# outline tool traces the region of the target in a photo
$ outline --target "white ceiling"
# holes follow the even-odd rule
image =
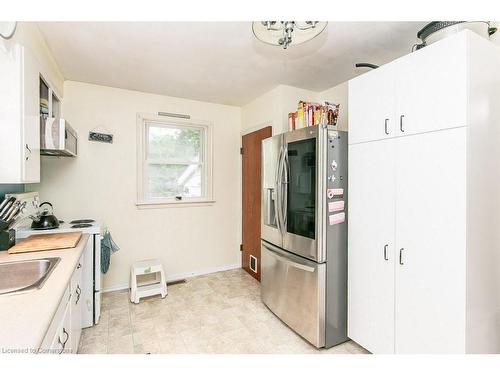
[[[302,45],[293,46],[286,50],[259,42],[254,37],[249,22],[41,22],[39,26],[63,74],[66,79],[146,92],[232,105],[243,105],[277,85],[284,84],[317,91],[328,89],[367,70],[354,68],[355,62],[385,63],[410,52],[412,46],[416,41],[416,33],[426,22],[330,22],[325,31],[315,39]]]

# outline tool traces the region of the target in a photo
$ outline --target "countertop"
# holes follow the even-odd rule
[[[42,342],[54,316],[79,259],[89,238],[89,234],[83,234],[80,240],[75,248],[16,254],[9,254],[5,251],[0,251],[0,263],[15,261],[38,259],[52,257],[60,257],[60,261],[49,276],[42,288],[21,294],[5,295],[0,295],[0,355],[8,350],[38,349]]]

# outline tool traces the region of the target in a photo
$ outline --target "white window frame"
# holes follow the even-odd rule
[[[166,206],[201,205],[205,205],[214,203],[213,192],[213,166],[212,143],[212,124],[208,121],[175,119],[163,116],[139,113],[137,117],[137,206],[141,208],[158,208]],[[185,197],[181,200],[177,200],[173,198],[150,199],[145,196],[147,192],[146,183],[146,164],[148,164],[147,155],[148,146],[146,134],[148,126],[151,123],[160,126],[180,128],[197,128],[203,130],[204,137],[202,143],[202,153],[201,157],[202,173],[202,197]]]

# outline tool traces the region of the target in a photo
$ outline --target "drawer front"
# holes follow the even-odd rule
[[[317,347],[325,346],[325,278],[326,264],[319,264],[291,254],[263,241],[261,249],[261,296],[264,304],[285,323],[300,335]]]

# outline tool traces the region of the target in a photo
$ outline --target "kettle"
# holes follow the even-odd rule
[[[44,205],[50,206],[50,214],[49,209],[45,208],[35,216],[30,215],[30,217],[33,221],[31,225],[31,229],[39,230],[54,229],[59,227],[59,221],[53,214],[53,205],[49,202],[44,202],[39,205],[39,209]]]

